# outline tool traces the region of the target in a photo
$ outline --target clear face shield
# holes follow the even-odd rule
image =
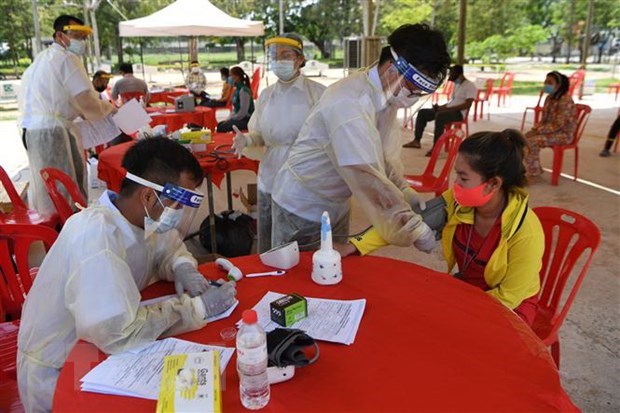
[[[269,66],[275,75],[282,81],[289,81],[298,75],[300,67],[303,61],[299,56],[303,56],[303,47],[301,43],[293,39],[282,37],[275,37],[267,40],[265,44],[267,49],[268,62]]]
[[[431,94],[435,92],[441,83],[441,78],[435,79],[425,74],[414,66],[406,61],[403,57],[397,55],[393,49],[390,49],[393,57],[393,68],[398,74],[398,81],[390,83],[387,101],[391,104],[400,108],[406,108],[411,109],[411,116],[414,116],[428,100]]]
[[[144,225],[145,235],[145,239],[154,234],[163,234],[174,233],[178,234],[178,238],[182,240],[188,235],[190,227],[204,197],[202,193],[169,183],[162,186],[139,177],[130,173],[126,173],[126,178],[139,184],[154,190],[159,203],[159,210],[163,211],[156,217],[153,211],[149,212],[145,205],[145,221]]]

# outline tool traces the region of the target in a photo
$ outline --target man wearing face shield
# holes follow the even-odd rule
[[[455,83],[454,91],[450,101],[443,105],[433,105],[433,109],[422,109],[417,114],[413,141],[407,143],[402,147],[413,148],[421,148],[420,142],[425,128],[429,121],[435,121],[433,146],[443,133],[445,125],[451,122],[463,121],[464,117],[477,95],[477,89],[474,83],[464,77],[463,65],[455,65],[450,68],[449,76],[449,80]],[[432,149],[425,154],[430,157]]]
[[[276,174],[286,160],[291,146],[295,142],[302,126],[312,108],[319,100],[325,89],[324,86],[301,75],[300,70],[305,64],[302,39],[296,34],[289,33],[266,40],[272,71],[279,78],[276,83],[263,90],[258,99],[255,111],[248,124],[249,134],[244,134],[235,128],[237,134],[232,145],[239,157],[246,147],[264,147],[266,151],[262,158],[258,173],[258,249],[261,254],[271,248],[271,235],[272,227],[271,194],[273,190],[273,181]]]
[[[203,179],[203,172],[193,155],[179,144],[166,138],[153,138],[137,142],[125,155],[122,166],[128,171],[119,194],[108,191],[103,193],[98,203],[72,216],[66,223],[56,242],[45,257],[24,305],[18,341],[18,382],[21,399],[27,412],[50,412],[57,378],[69,352],[78,340],[89,341],[106,353],[113,354],[151,342],[163,336],[171,336],[201,328],[207,323],[206,318],[223,312],[235,303],[235,283],[224,283],[220,286],[209,286],[205,278],[196,270],[196,262],[182,242],[203,196],[195,189]],[[141,291],[158,280],[175,282],[178,296],[155,304],[140,306]]]
[[[81,59],[85,49],[85,40],[92,30],[79,19],[71,16],[64,15],[57,18],[54,23],[54,43],[46,50],[40,53],[29,68],[25,71],[20,92],[19,103],[21,116],[20,121],[23,132],[23,140],[26,147],[30,166],[31,179],[28,196],[31,206],[46,216],[54,213],[55,209],[48,195],[40,175],[41,168],[53,167],[64,171],[77,183],[85,198],[87,198],[86,173],[81,140],[71,121],[79,116],[88,120],[98,120],[116,111],[113,105],[100,99],[84,69]]]
[[[450,61],[442,34],[422,24],[400,26],[388,38],[388,46],[384,47],[378,64],[366,71],[354,74],[328,87],[321,99],[311,112],[291,149],[287,160],[276,176],[272,196],[273,220],[272,245],[277,246],[296,239],[302,248],[315,246],[320,237],[320,219],[323,211],[329,211],[335,239],[346,239],[349,223],[349,198],[353,195],[377,230],[393,244],[404,246],[415,244],[420,250],[429,251],[436,245],[431,230],[411,208],[418,203],[416,195],[403,178],[400,150],[401,131],[396,122],[396,114],[399,108],[413,106],[420,98],[434,92],[444,79]]]

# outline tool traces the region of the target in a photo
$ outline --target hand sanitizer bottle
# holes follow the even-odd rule
[[[313,254],[313,261],[312,280],[318,284],[323,285],[333,285],[339,283],[342,279],[341,255],[333,249],[332,242],[332,233],[329,215],[327,211],[322,214],[321,221],[321,248]]]

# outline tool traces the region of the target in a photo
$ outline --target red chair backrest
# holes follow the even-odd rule
[[[250,88],[254,99],[258,99],[258,93],[260,82],[260,67],[257,67],[254,71],[251,80]]]
[[[538,207],[533,210],[540,220],[545,236],[545,246],[542,269],[540,273],[541,287],[539,294],[539,311],[548,314],[553,314],[553,324],[549,336],[557,333],[569,310],[591,262],[592,258],[600,243],[600,230],[594,223],[587,218],[574,212],[559,208],[551,207]],[[564,289],[571,276],[575,265],[585,253],[587,257],[565,301],[561,303]]]
[[[140,101],[140,98],[145,98],[145,94],[146,93],[137,91],[135,92],[129,92],[121,93],[120,96],[122,104],[124,104],[130,100],[133,99],[137,99],[135,100]]]
[[[48,193],[60,217],[62,224],[75,212],[63,194],[61,194],[57,186],[58,182],[63,185],[66,190],[74,202],[79,204],[86,209],[87,204],[77,185],[72,179],[72,178],[62,171],[55,168],[43,168],[40,172],[42,178]]]
[[[429,162],[424,171],[423,175],[429,176],[433,175],[439,157],[442,150],[445,148],[448,154],[444,164],[440,172],[437,177],[437,183],[446,184],[455,161],[458,151],[460,145],[465,136],[465,132],[461,129],[448,129],[443,133],[435,144],[433,148]]]
[[[571,97],[575,92],[578,92],[581,85],[585,77],[586,72],[582,69],[579,69],[573,73],[569,76],[569,88],[568,93]]]
[[[51,228],[41,225],[19,224],[0,224],[0,270],[2,274],[0,278],[0,298],[7,313],[15,319],[19,318],[24,300],[32,285],[33,279],[30,272],[28,257],[29,248],[33,242],[42,241],[48,251],[56,239],[58,234]]]
[[[590,114],[592,110],[590,106],[582,104],[576,104],[576,109],[577,125],[574,136],[573,141],[570,143],[573,145],[577,145],[582,135],[588,120]]]
[[[24,213],[28,210],[24,202],[19,195],[6,171],[0,165],[0,181],[5,191],[6,191],[13,206],[13,211],[16,213]],[[0,216],[5,215],[0,209]]]

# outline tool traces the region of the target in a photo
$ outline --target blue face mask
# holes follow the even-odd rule
[[[291,80],[294,76],[296,72],[294,62],[289,60],[277,60],[272,63],[272,71],[280,80],[285,82]]]
[[[78,56],[80,57],[84,54],[86,47],[86,43],[84,40],[70,39],[70,43],[68,47],[67,48],[68,51],[72,52]]]
[[[547,94],[551,94],[555,92],[555,87],[552,85],[548,84],[544,84],[543,91]]]

